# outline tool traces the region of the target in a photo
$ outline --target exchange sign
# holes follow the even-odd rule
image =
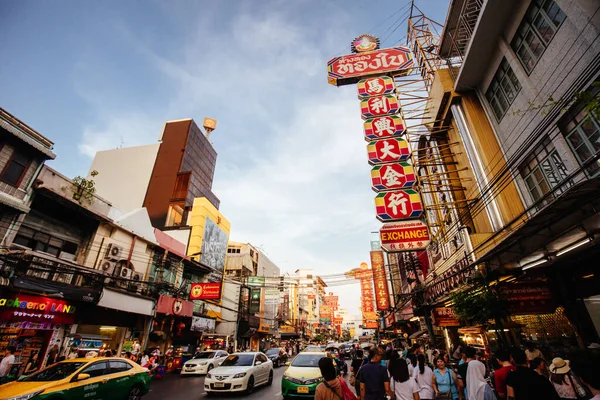
[[[375,166],[371,171],[372,188],[377,191],[412,187],[416,182],[416,177],[413,166],[406,162],[402,162],[398,163],[392,163]]]
[[[402,161],[406,161],[410,156],[410,150],[408,142],[401,138],[394,138],[370,142],[367,147],[369,162],[371,165]]]
[[[328,76],[328,83],[337,86],[341,86],[358,82],[363,77],[373,75],[377,75],[404,70],[409,73],[413,66],[413,60],[412,55],[409,49],[405,47],[394,47],[380,50],[332,58],[327,64]]]
[[[398,100],[396,96],[392,95],[383,95],[362,100],[360,104],[361,106],[362,118],[365,119],[392,114],[396,114],[400,109],[400,105]]]
[[[394,82],[392,78],[387,76],[382,76],[361,80],[358,84],[358,93],[359,99],[386,94],[390,94],[394,92],[395,88]]]
[[[376,118],[367,119],[364,123],[365,140],[369,141],[375,139],[389,138],[402,135],[405,133],[405,126],[400,116],[396,115],[389,115],[391,116],[374,117]]]
[[[392,221],[401,219],[414,218],[420,217],[423,213],[423,209],[419,194],[416,190],[408,189],[406,190],[398,190],[379,193],[375,198],[377,218],[383,222]]]
[[[380,237],[383,249],[388,252],[412,251],[425,249],[430,243],[430,237],[427,225],[420,220],[412,220],[408,221],[404,221],[392,222],[384,224],[380,230]]]

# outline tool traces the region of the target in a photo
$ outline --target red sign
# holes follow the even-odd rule
[[[432,317],[434,324],[441,327],[444,326],[461,326],[460,322],[456,318],[452,308],[434,308],[432,311]]]
[[[369,159],[369,163],[373,165],[394,162],[400,162],[408,160],[410,156],[410,149],[407,141],[401,138],[392,138],[384,140],[372,141],[367,145],[367,150]]]
[[[393,79],[387,76],[382,76],[361,80],[358,84],[358,93],[360,98],[370,97],[380,95],[393,93],[395,90],[395,85]]]
[[[370,251],[371,262],[373,273],[373,278],[375,289],[375,296],[377,307],[377,309],[381,311],[389,309],[390,305],[389,293],[388,289],[387,280],[385,269],[383,251]]]
[[[412,55],[409,49],[404,47],[396,47],[369,52],[332,58],[327,64],[328,74],[328,83],[336,86],[340,86],[355,83],[359,81],[361,77],[369,76],[410,69],[413,65]]]
[[[193,310],[194,306],[192,302],[177,298],[174,298],[170,296],[161,295],[157,303],[155,311],[157,313],[186,317],[193,317]]]
[[[400,105],[398,99],[393,95],[384,95],[382,96],[372,97],[361,101],[361,106],[362,118],[365,119],[392,114],[396,114],[400,109]]]
[[[215,283],[194,283],[191,285],[190,296],[190,300],[219,300],[221,296],[221,285],[220,281]]]
[[[400,162],[398,163],[394,163],[379,165],[374,167],[371,172],[372,188],[377,191],[412,187],[416,182],[416,177],[413,166],[411,164],[404,162]]]
[[[310,300],[312,300],[316,299],[316,295],[312,294],[312,295],[310,294],[306,297]]]
[[[420,217],[423,213],[423,208],[420,196],[417,191],[410,189],[379,193],[375,198],[377,218],[383,222],[401,219],[414,218]]]
[[[370,270],[360,270],[355,272],[354,275],[355,279],[371,279],[372,277],[372,270],[368,269]]]
[[[366,329],[378,329],[379,327],[378,322],[376,321],[366,321],[365,326]]]
[[[430,238],[427,225],[420,220],[411,220],[409,221],[401,221],[384,224],[380,230],[380,238],[382,247],[385,251],[389,252],[412,251],[424,249],[430,244]]]
[[[46,297],[31,296],[25,295],[12,295],[0,298],[0,320],[25,321],[58,324],[74,324],[76,307],[63,300],[54,299]]]
[[[388,327],[392,326],[395,324],[396,320],[395,315],[394,313],[389,313],[385,318],[387,328]]]
[[[534,281],[529,282],[520,282],[504,284],[498,287],[498,292],[501,299],[508,303],[508,308],[511,314],[518,315],[536,314],[551,313],[555,311],[556,307],[556,301],[551,291],[544,282]]]

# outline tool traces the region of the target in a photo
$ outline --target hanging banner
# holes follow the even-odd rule
[[[336,57],[328,61],[327,65],[328,75],[328,83],[337,86],[341,86],[356,83],[363,77],[372,75],[376,75],[404,70],[409,71],[413,65],[413,60],[412,55],[409,49],[404,47],[396,47],[363,53]]]
[[[411,220],[407,221],[400,221],[384,224],[380,230],[380,237],[383,249],[388,252],[412,251],[425,249],[430,243],[430,238],[428,228],[426,224],[420,220]]]
[[[362,119],[368,119],[374,117],[387,115],[392,114],[396,114],[400,109],[400,105],[396,96],[392,95],[383,95],[369,98],[361,101],[360,105],[361,107]]]
[[[385,269],[384,258],[383,251],[370,251],[371,264],[373,273],[373,280],[375,288],[375,297],[377,308],[378,310],[383,311],[389,309],[390,305],[389,293],[388,289],[387,280]]]
[[[423,209],[419,193],[417,191],[410,189],[405,190],[398,190],[380,193],[375,197],[375,201],[377,217],[380,221],[384,222],[412,218],[419,218],[423,213]]]
[[[358,82],[357,86],[359,99],[375,96],[394,93],[395,89],[395,84],[392,78],[388,76],[381,76],[372,78],[364,79]]]
[[[370,164],[374,165],[387,163],[407,161],[409,159],[411,154],[409,145],[407,141],[401,138],[391,138],[391,139],[372,141],[367,145],[367,149],[369,161]]]
[[[387,190],[403,188],[410,188],[415,185],[417,178],[412,165],[406,162],[400,162],[375,166],[371,171],[372,188],[377,191],[382,190]]]

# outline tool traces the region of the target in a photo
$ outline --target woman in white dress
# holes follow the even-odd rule
[[[411,377],[408,370],[408,366],[405,360],[396,358],[390,361],[389,369],[391,377],[390,380],[390,386],[395,396],[395,400],[420,400],[419,393],[419,389],[413,377]]]
[[[417,356],[418,366],[414,369],[413,376],[419,390],[420,400],[432,400],[435,398],[434,391],[432,384],[432,380],[433,372],[431,368],[425,364],[425,357],[422,353]]]

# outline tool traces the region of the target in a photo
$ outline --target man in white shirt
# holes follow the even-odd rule
[[[600,400],[600,353],[588,350],[577,352],[570,356],[570,365],[573,372],[589,390],[594,397],[590,400]]]
[[[14,353],[16,349],[12,346],[8,346],[5,350],[3,359],[0,362],[0,377],[4,377],[9,373],[11,365],[15,363],[15,358]]]

